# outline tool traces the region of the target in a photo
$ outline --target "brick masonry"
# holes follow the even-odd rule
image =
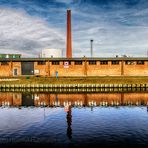
[[[82,65],[75,65],[75,61],[71,61],[71,64],[66,69],[64,66],[63,61],[59,61],[59,65],[54,65],[53,66],[52,61],[47,61],[46,60],[45,65],[38,65],[38,61],[34,61],[34,75],[47,76],[55,76],[56,71],[58,71],[58,75],[61,76],[123,76],[121,75],[130,76],[148,76],[148,61],[145,61],[143,65],[142,64],[140,65],[137,64],[135,60],[132,65],[128,65],[124,62],[126,61],[120,61],[118,65],[114,65],[113,66],[112,61],[108,61],[108,64],[106,65],[101,65],[99,60],[96,63],[96,65],[90,65],[88,61],[83,60]],[[15,76],[14,72],[15,69],[17,69],[17,74],[16,76],[21,76],[21,61],[10,61],[9,60],[8,65],[2,65],[0,61],[0,76],[3,77],[10,77]]]

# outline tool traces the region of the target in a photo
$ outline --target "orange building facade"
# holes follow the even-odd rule
[[[42,76],[56,76],[56,71],[58,74],[58,76],[148,76],[148,58],[87,58],[83,57],[85,58],[28,58],[8,59],[0,59],[0,76],[3,77],[11,77],[27,75]]]

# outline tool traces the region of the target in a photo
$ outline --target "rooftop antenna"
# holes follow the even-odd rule
[[[91,57],[93,57],[93,39],[91,39],[90,42],[91,53]]]

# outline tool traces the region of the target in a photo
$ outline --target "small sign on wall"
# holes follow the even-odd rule
[[[39,70],[37,69],[35,69],[34,72],[35,74],[39,74]]]
[[[69,68],[69,62],[68,61],[64,61],[64,68]]]

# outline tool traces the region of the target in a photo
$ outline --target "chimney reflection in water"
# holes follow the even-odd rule
[[[67,137],[70,139],[72,139],[72,127],[71,129],[72,118],[71,111],[72,113],[71,108],[71,106],[68,106],[67,117]]]

